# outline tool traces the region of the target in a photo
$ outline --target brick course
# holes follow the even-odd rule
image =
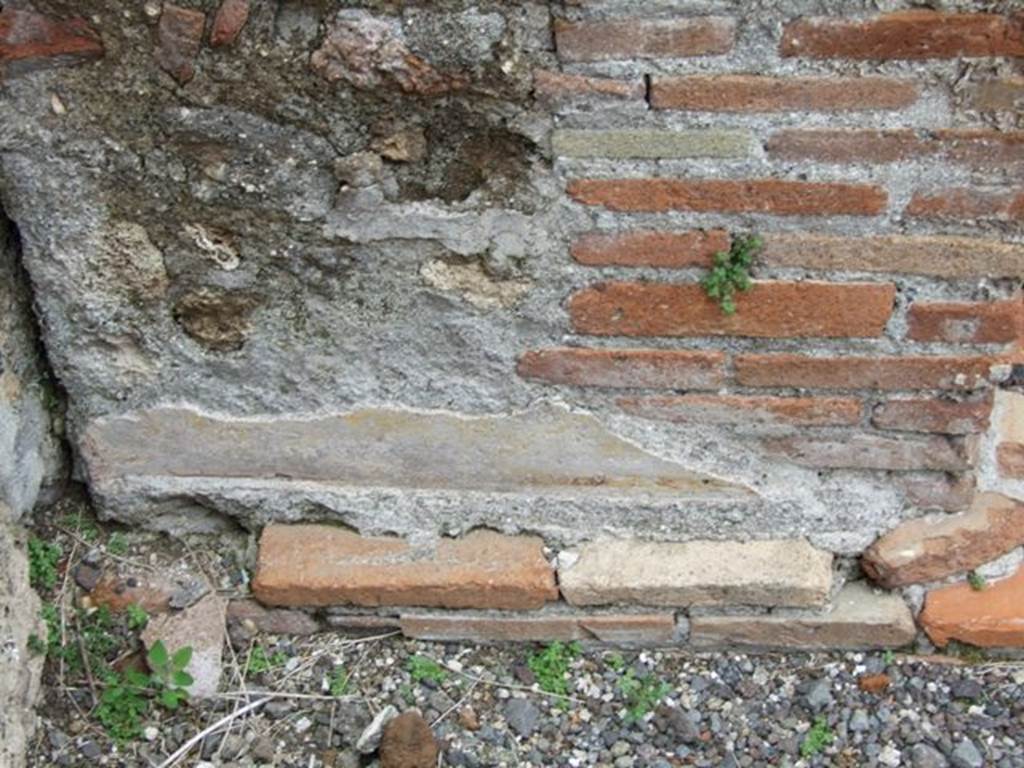
[[[881,429],[921,432],[933,432],[951,434],[968,434],[981,432],[988,428],[992,402],[991,397],[980,400],[959,401],[924,398],[891,399],[879,404],[874,410],[871,420],[872,424]]]
[[[895,287],[887,284],[756,282],[750,292],[737,296],[737,313],[727,316],[699,285],[613,282],[600,284],[576,293],[569,301],[569,311],[574,329],[583,334],[621,336],[675,336],[826,337],[872,337],[881,335],[892,311]]]
[[[742,354],[735,359],[736,380],[740,385],[756,387],[793,387],[797,388],[902,390],[929,389],[977,389],[987,386],[993,359],[979,356],[955,357],[931,356],[881,357],[844,356],[812,357],[793,354]]]
[[[637,19],[617,19],[574,22],[556,21],[554,29],[557,54],[562,61],[579,62],[621,59],[674,58],[723,54],[732,50],[735,25],[734,19],[723,17],[699,17],[656,21]]]
[[[836,437],[798,436],[765,439],[761,442],[766,451],[785,457],[794,464],[812,468],[873,469],[900,471],[925,470],[954,472],[966,469],[970,465],[960,450],[943,437],[904,437],[896,438],[868,433],[855,433]]]
[[[968,188],[949,188],[930,192],[920,191],[915,193],[906,209],[906,215],[913,218],[941,220],[966,221],[978,220],[1015,221],[1024,220],[1024,192],[1016,190],[988,190]]]
[[[579,202],[589,205],[600,205],[615,211],[659,212],[675,210],[705,212],[760,213],[780,215],[842,215],[865,216],[877,215],[885,209],[888,197],[884,189],[875,185],[839,183],[821,183],[770,179],[736,180],[608,179],[584,179],[570,182],[568,194]]]
[[[888,110],[910,106],[917,98],[917,89],[913,81],[880,77],[835,78],[777,77],[750,75],[713,75],[715,76],[654,77],[651,86],[651,106],[656,109],[672,109],[717,112],[771,112],[814,111],[818,112]]]
[[[623,388],[713,389],[726,384],[724,352],[670,350],[562,348],[527,352],[520,358],[517,369],[520,376],[555,384]]]
[[[908,338],[917,341],[941,341],[951,343],[1005,343],[1017,341],[1024,335],[1024,303],[1019,299],[1014,300],[972,303],[945,302],[915,302],[908,312]]]
[[[708,231],[694,230],[686,232],[636,231],[613,233],[587,233],[574,242],[571,248],[571,255],[578,263],[595,266],[615,266],[677,268],[693,266],[710,266],[715,253],[729,251],[730,237],[726,230],[717,229]]]
[[[862,20],[837,17],[812,17],[791,22],[785,27],[780,47],[781,55],[789,57],[863,59],[922,59],[959,57],[1024,56],[1024,23],[1020,17],[980,13],[945,13],[927,10],[906,10],[881,15]]]
[[[665,421],[710,424],[825,426],[832,425],[854,425],[860,423],[864,404],[857,398],[752,396],[746,395],[685,395],[681,396],[660,396],[637,398],[620,398],[617,403],[626,411],[646,418]]]

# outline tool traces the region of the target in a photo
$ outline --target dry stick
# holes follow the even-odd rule
[[[75,620],[76,628],[76,637],[77,643],[82,659],[84,669],[91,694],[93,709],[97,706],[99,702],[95,681],[92,673],[91,664],[83,638],[80,620],[76,614]]]
[[[148,571],[154,573],[158,573],[161,569],[138,561],[115,555],[104,549],[103,556],[131,566],[138,569]],[[80,544],[90,549],[94,545],[76,533],[60,526],[53,526],[58,530],[64,533],[73,539],[76,544]]]
[[[68,581],[70,576],[72,562],[77,552],[78,544],[76,540],[73,545],[67,561],[64,576],[60,590],[58,594],[57,603],[60,609],[60,643],[62,650],[66,644],[67,639],[66,632],[66,614],[65,607],[67,596]],[[65,683],[65,661],[63,652],[59,657],[59,670],[58,679],[62,687]]]
[[[170,768],[187,755],[190,750],[220,728],[247,713],[265,704],[275,698],[276,694],[272,694],[237,709],[197,734],[190,739],[164,761],[158,768]]]
[[[435,727],[451,713],[461,706],[469,697],[479,682],[474,680],[466,691],[464,695],[443,713],[431,724],[431,728]]]
[[[574,697],[545,691],[533,687],[508,683],[501,683],[494,681],[490,681],[471,675],[460,670],[455,669],[445,664],[445,668],[469,680],[493,687],[500,688],[505,688],[513,690],[518,690],[542,696],[566,701],[570,701],[579,704],[586,704],[585,701]]]

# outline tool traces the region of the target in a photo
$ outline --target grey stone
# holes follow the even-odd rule
[[[370,754],[376,751],[380,745],[385,725],[399,715],[397,708],[392,705],[388,705],[379,711],[361,733],[356,742],[356,749],[363,754]]]
[[[818,680],[813,683],[804,694],[804,700],[810,709],[818,711],[826,708],[834,702],[831,690],[831,683],[827,680]]]
[[[955,747],[950,757],[952,765],[956,768],[982,768],[985,762],[984,758],[972,741],[967,738],[963,738]]]
[[[925,743],[917,743],[911,749],[910,754],[911,764],[913,768],[947,768],[949,763],[945,756],[937,748]]]
[[[623,130],[555,130],[552,137],[552,149],[556,155],[570,157],[643,158],[732,157],[741,157],[749,153],[754,138],[748,131],[736,130],[695,130],[687,131]]]
[[[541,712],[528,698],[511,698],[505,705],[504,714],[509,725],[520,737],[529,738],[536,731]]]
[[[225,634],[226,611],[227,601],[216,594],[210,594],[183,611],[152,617],[142,633],[142,639],[148,648],[158,641],[162,641],[170,655],[185,647],[192,647],[192,658],[186,669],[195,682],[188,688],[190,697],[200,699],[212,697],[217,694],[222,671],[222,653]]]
[[[869,717],[866,711],[862,709],[856,709],[849,720],[849,730],[856,733],[868,731],[871,726]]]

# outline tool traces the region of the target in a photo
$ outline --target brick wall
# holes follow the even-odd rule
[[[954,0],[933,11],[908,2],[790,0],[752,5],[738,0],[567,0],[563,2],[323,3],[186,0],[128,8],[113,0],[38,0],[0,9],[0,95],[10,119],[0,136],[0,193],[21,237],[48,353],[69,399],[68,424],[81,472],[104,515],[175,532],[236,521],[254,531],[284,521],[344,523],[352,532],[266,528],[255,595],[269,604],[314,608],[331,624],[397,625],[422,637],[572,637],[628,641],[816,645],[900,645],[915,633],[905,601],[866,588],[930,586],[920,621],[935,641],[1021,642],[1008,624],[974,630],[1009,604],[1012,625],[1021,576],[963,610],[960,584],[972,568],[1004,577],[1024,547],[1020,391],[1024,383],[1024,73],[1024,20],[1017,3]],[[756,235],[750,285],[727,314],[701,285],[718,255]],[[300,575],[281,551],[320,552]],[[729,566],[748,557],[764,564],[758,580]],[[394,568],[377,568],[377,551],[393,554]],[[694,579],[690,561],[710,563]]]

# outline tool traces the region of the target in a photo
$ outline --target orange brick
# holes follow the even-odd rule
[[[547,104],[561,104],[581,100],[606,100],[616,102],[643,101],[645,93],[645,86],[641,80],[626,80],[585,76],[545,70],[535,70],[534,75],[534,93],[537,98]]]
[[[927,593],[919,621],[933,643],[943,648],[952,640],[983,647],[1024,647],[1024,567],[1019,567],[1013,576],[988,584],[983,590],[974,590],[969,584],[963,583],[938,588]]]
[[[617,402],[625,411],[653,420],[710,424],[776,425],[780,424],[806,426],[841,425],[854,425],[860,423],[863,407],[862,401],[855,398],[754,396],[740,395],[684,395],[634,398],[622,398]]]
[[[725,230],[692,230],[687,232],[640,231],[614,233],[587,233],[572,245],[571,254],[576,261],[582,264],[598,266],[620,266],[674,268],[693,266],[710,266],[714,253],[730,250],[730,236]]]
[[[782,55],[812,58],[879,59],[917,59],[1024,55],[1024,17],[979,13],[945,13],[926,10],[907,10],[877,16],[866,20],[848,19],[837,17],[813,17],[798,20],[786,25],[780,47]]]
[[[976,488],[974,475],[970,473],[959,475],[931,472],[902,473],[892,478],[894,485],[902,489],[909,504],[923,510],[941,510],[949,512],[961,511],[969,507],[975,495]]]
[[[1024,272],[1024,245],[991,239],[945,236],[914,236],[892,235],[853,237],[800,233],[770,233],[763,236],[764,246],[758,257],[758,264],[782,267],[799,267],[812,269],[920,274],[944,277],[1015,277]]]
[[[872,422],[877,428],[905,431],[953,434],[968,434],[982,432],[988,427],[992,404],[991,396],[978,400],[960,402],[930,398],[920,398],[889,400],[875,407],[872,417]]]
[[[942,220],[976,220],[1019,221],[1024,219],[1024,192],[1012,190],[982,190],[970,188],[950,188],[931,192],[915,192],[905,211],[909,217]]]
[[[969,465],[962,453],[944,437],[905,437],[897,438],[866,433],[834,437],[798,436],[765,439],[761,443],[768,452],[784,455],[793,463],[810,468],[875,469],[898,471],[927,470],[954,472],[966,469]]]
[[[836,183],[821,183],[767,179],[745,180],[678,180],[653,178],[649,179],[595,179],[577,180],[570,183],[568,193],[576,200],[587,205],[599,205],[618,211],[664,212],[673,210],[764,213],[783,215],[875,215],[883,212],[887,203],[887,193],[882,188],[871,185]]]
[[[15,75],[49,67],[86,62],[104,57],[104,47],[99,37],[82,18],[58,20],[30,11],[7,7],[0,10],[0,74]]]
[[[932,302],[916,302],[911,306],[908,316],[908,338],[917,341],[943,341],[953,343],[1006,343],[1018,340],[1024,333],[1024,303],[1019,299],[1013,300],[974,303]]]
[[[1024,479],[1024,443],[1004,442],[997,445],[996,450],[997,461],[1000,475],[1007,478],[1018,479]]]
[[[941,357],[937,356],[903,357],[810,357],[793,354],[745,354],[737,356],[735,363],[736,381],[743,386],[842,389],[911,390],[920,389],[977,389],[988,385],[989,370],[996,360],[988,357]]]
[[[796,77],[791,78],[748,75],[720,75],[716,76],[654,77],[651,88],[651,106],[656,109],[678,109],[694,111],[729,112],[835,111],[897,109],[912,104],[917,98],[917,89],[912,81],[881,77],[840,78]]]
[[[455,608],[532,609],[558,597],[553,572],[543,554],[543,543],[538,537],[509,537],[485,530],[474,531],[459,539],[441,539],[431,551],[414,550],[403,540],[391,538],[368,538],[334,526],[306,525],[268,525],[261,536],[256,577],[253,582],[253,595],[262,603],[275,606],[382,605],[421,606]]]
[[[520,360],[517,369],[520,376],[556,384],[621,388],[714,389],[725,384],[724,353],[718,352],[667,350],[562,348],[527,352]]]
[[[672,58],[713,55],[727,53],[732,49],[735,27],[734,19],[721,17],[697,17],[658,21],[635,19],[592,20],[576,22],[557,21],[554,28],[557,54],[561,60],[574,62],[619,59]]]
[[[787,160],[812,160],[831,163],[859,163],[880,164],[925,158],[930,158],[984,169],[1000,169],[1020,165],[1024,160],[1024,132],[980,129],[952,129],[938,130],[929,135],[921,135],[910,129],[884,130],[832,129],[789,129],[775,132],[765,145],[768,155]]]
[[[612,282],[595,285],[574,294],[569,301],[569,312],[575,331],[582,334],[616,336],[672,336],[827,337],[874,337],[882,334],[892,311],[895,289],[892,284],[795,282],[756,282],[751,291],[738,295],[736,314],[726,315],[698,284],[681,284]]]

